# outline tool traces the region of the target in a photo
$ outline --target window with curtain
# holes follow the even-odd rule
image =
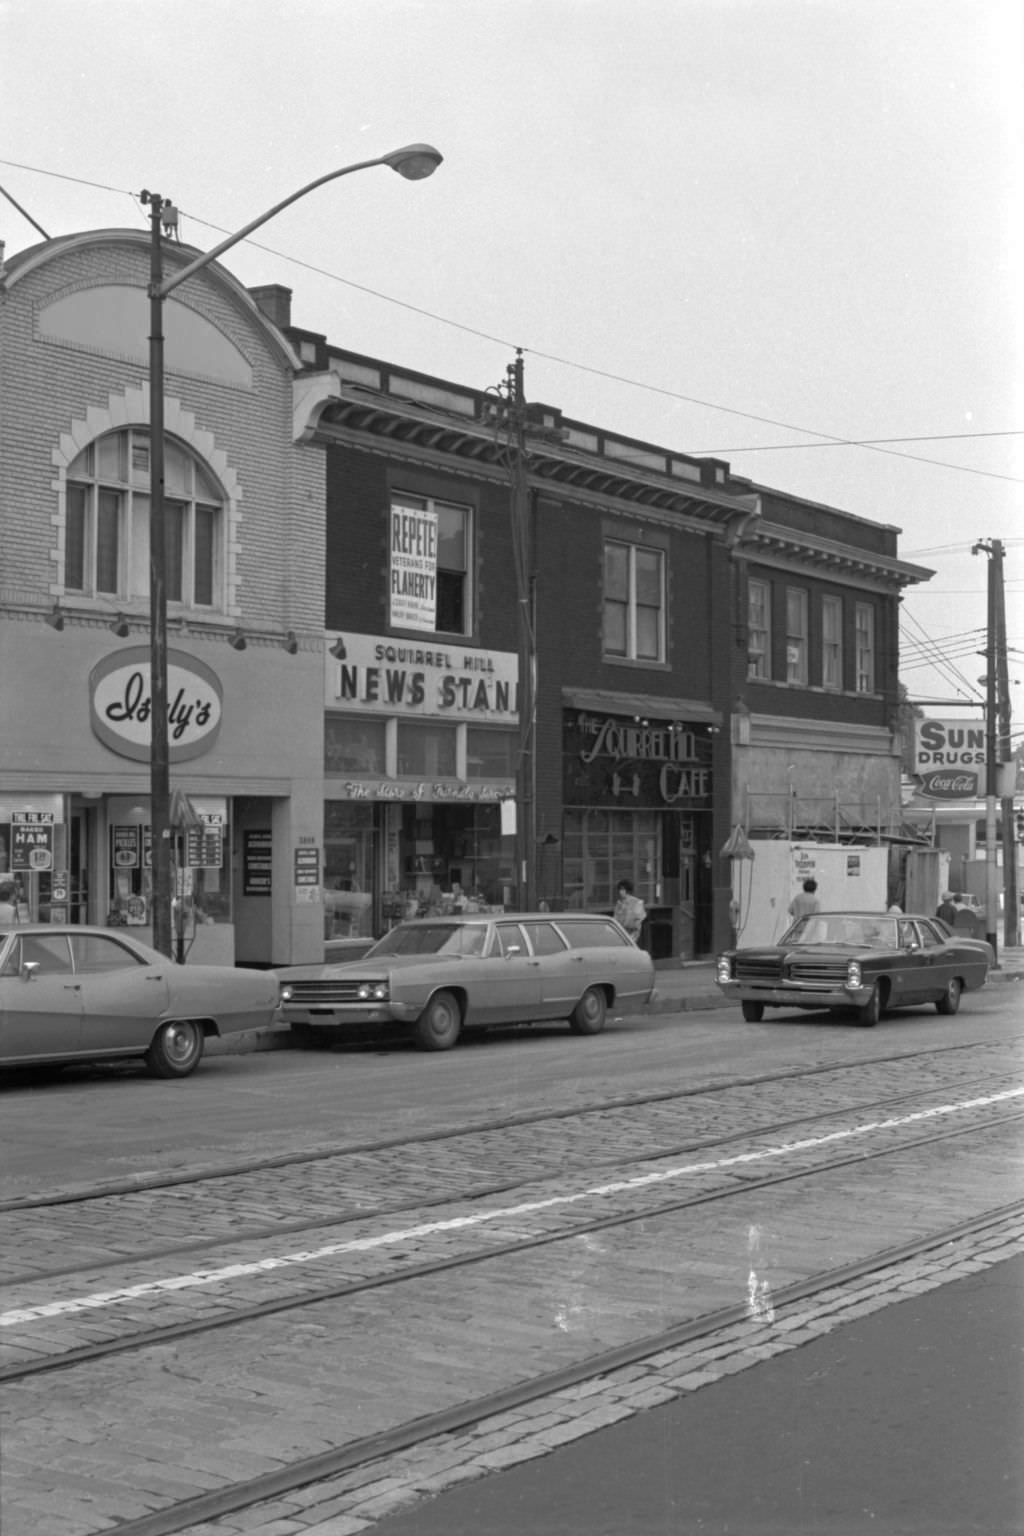
[[[822,600],[822,687],[828,690],[840,691],[843,685],[843,655],[842,640],[843,606],[842,599],[837,596],[825,596]]]
[[[808,595],[806,590],[801,588],[787,588],[786,600],[787,631],[786,638],[787,683],[807,685],[808,680]]]
[[[771,675],[770,624],[770,588],[767,582],[760,580],[749,580],[748,585],[748,677],[768,679]]]
[[[614,541],[606,541],[604,548],[604,617],[603,650],[606,656],[633,660],[662,662],[665,658],[665,591],[664,554],[660,550]]]
[[[92,596],[129,599],[149,596],[150,445],[147,431],[133,428],[105,435],[88,446],[69,467],[66,484],[64,583],[66,591]],[[195,608],[222,608],[224,592],[224,497],[221,489],[204,464],[183,445],[169,438],[165,446],[165,570],[168,602]]]
[[[856,664],[856,691],[860,693],[869,693],[875,691],[875,613],[873,605],[858,602],[855,611]]]

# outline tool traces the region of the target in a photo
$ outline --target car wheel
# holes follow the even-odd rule
[[[605,994],[601,989],[593,987],[586,990],[576,1005],[570,1017],[570,1028],[575,1033],[583,1035],[596,1035],[604,1029],[607,1011],[607,1002]]]
[[[461,1032],[462,1022],[461,1011],[456,997],[450,991],[439,991],[430,1000],[416,1022],[415,1029],[416,1042],[422,1049],[436,1051],[450,1049],[455,1045]]]
[[[876,982],[868,999],[857,1011],[857,1023],[864,1027],[873,1027],[878,1024],[881,1014],[881,992],[879,986]]]
[[[762,1021],[764,1014],[764,1004],[757,1001],[745,1000],[741,1002],[742,1015],[745,1021],[757,1023]]]
[[[172,1021],[163,1025],[157,1032],[145,1056],[146,1066],[152,1075],[162,1078],[184,1077],[194,1071],[203,1055],[205,1039],[201,1026],[191,1021]]]
[[[954,1015],[958,1012],[962,991],[961,982],[956,978],[949,978],[943,996],[936,1001],[936,1008],[939,1014],[946,1015]]]

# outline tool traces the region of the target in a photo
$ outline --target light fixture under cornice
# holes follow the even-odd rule
[[[109,628],[118,638],[126,638],[130,633],[130,626],[126,617],[123,613],[118,613],[114,621],[110,623]]]
[[[65,624],[64,615],[60,607],[59,603],[55,603],[51,612],[45,616],[44,622],[50,627],[56,631],[63,631]]]
[[[244,651],[247,647],[247,641],[244,633],[239,629],[231,638],[229,643],[232,648],[237,651]]]
[[[329,648],[329,654],[336,659],[343,660],[347,658],[347,650],[343,638],[339,636]]]
[[[297,636],[293,630],[288,630],[283,646],[289,655],[294,655],[298,653],[299,647]]]

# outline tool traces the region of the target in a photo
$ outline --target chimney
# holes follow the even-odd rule
[[[292,290],[282,285],[272,284],[263,286],[249,288],[248,292],[262,313],[281,330],[287,330],[291,325],[291,310]]]

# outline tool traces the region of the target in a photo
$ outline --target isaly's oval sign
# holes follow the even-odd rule
[[[151,656],[149,647],[133,647],[105,657],[90,673],[90,720],[93,731],[102,742],[119,755],[140,761],[148,761],[151,750]],[[168,754],[170,762],[183,761],[200,755],[210,749],[220,730],[223,708],[223,693],[220,681],[212,669],[196,658],[176,650],[167,651],[168,700]]]

